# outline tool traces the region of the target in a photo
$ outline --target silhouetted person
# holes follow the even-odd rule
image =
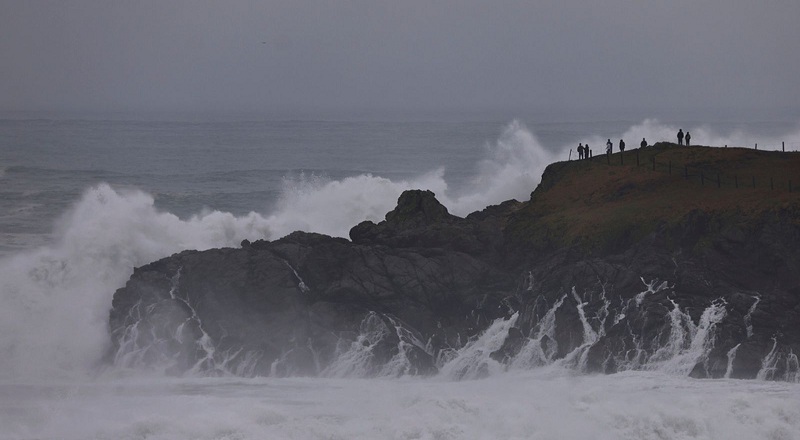
[[[679,129],[679,131],[677,134],[678,143],[679,145],[683,145],[684,133],[683,135],[682,129]]]
[[[583,159],[584,155],[584,148],[581,143],[579,143],[578,150],[579,159]]]
[[[612,154],[613,146],[613,145],[609,138],[606,145],[606,152],[608,155]]]
[[[621,139],[620,138],[619,145],[620,152],[624,152],[625,150],[625,144],[623,140]]]
[[[690,133],[687,131],[685,136],[686,146],[688,146],[690,145],[690,141],[691,137]]]
[[[641,143],[640,142],[640,147],[643,148],[647,147],[647,142],[644,137]]]

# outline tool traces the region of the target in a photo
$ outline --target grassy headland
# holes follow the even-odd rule
[[[543,251],[564,247],[576,247],[586,252],[605,251],[631,244],[653,232],[677,229],[694,215],[701,214],[709,218],[720,228],[731,222],[745,225],[771,214],[785,216],[795,223],[800,223],[800,153],[787,153],[738,148],[687,147],[669,143],[659,143],[654,146],[580,160],[553,163],[544,171],[541,184],[532,194],[530,202],[524,205],[511,217],[506,236],[525,247]]]

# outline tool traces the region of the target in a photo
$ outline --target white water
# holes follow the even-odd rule
[[[746,327],[747,337],[753,336],[752,315],[755,311],[760,301],[760,296],[755,296],[754,301],[752,305],[749,309],[747,313],[743,318]]]
[[[697,325],[695,325],[688,314],[680,310],[677,304],[673,302],[674,307],[670,314],[671,321],[670,336],[666,345],[654,353],[650,360],[651,367],[659,370],[678,375],[688,375],[698,362],[703,362],[705,357],[714,344],[714,336],[713,331],[715,327],[724,317],[726,313],[724,301],[718,300],[705,309]]]
[[[527,199],[543,170],[553,159],[522,124],[515,122],[508,126],[496,143],[487,146],[487,155],[474,179],[475,191],[463,197],[449,197],[441,168],[411,181],[395,181],[367,174],[333,181],[312,176],[285,181],[282,199],[275,212],[267,215],[254,212],[240,217],[217,211],[208,211],[184,220],[155,208],[153,197],[140,191],[116,189],[101,183],[89,189],[57,223],[52,243],[0,259],[0,298],[5,306],[0,309],[0,378],[65,376],[84,375],[93,371],[108,345],[107,323],[113,292],[125,283],[134,268],[183,250],[231,246],[238,247],[242,239],[276,239],[295,230],[305,230],[346,237],[350,228],[366,218],[377,222],[394,207],[401,191],[413,188],[432,189],[443,203],[461,215],[512,198]]]
[[[104,352],[108,339],[108,316],[113,292],[124,284],[134,267],[188,248],[204,249],[238,244],[244,238],[254,239],[268,234],[268,225],[257,213],[238,218],[226,213],[215,212],[185,220],[156,210],[151,196],[137,191],[119,191],[103,184],[88,190],[77,204],[60,221],[52,244],[4,258],[0,262],[0,294],[4,306],[0,310],[0,378],[84,375],[92,370]]]
[[[650,145],[663,141],[677,143],[676,135],[679,129],[690,132],[692,136],[691,144],[716,147],[737,147],[754,148],[757,143],[760,150],[780,150],[784,146],[786,151],[800,151],[800,130],[796,129],[789,133],[782,133],[771,136],[758,135],[739,129],[724,134],[720,133],[712,127],[704,124],[691,126],[673,124],[666,124],[656,119],[646,119],[640,123],[635,125],[616,137],[611,137],[616,153],[619,138],[624,139],[629,149],[638,147],[644,137]],[[595,135],[582,138],[584,144],[588,143],[596,155],[604,154],[606,141],[610,138]]]
[[[544,318],[523,357],[514,359],[510,373],[487,356],[499,346],[507,320],[458,353],[451,354],[440,378],[422,380],[260,379],[204,378],[120,377],[113,370],[97,377],[98,365],[108,343],[107,321],[113,292],[124,284],[133,268],[182,250],[237,245],[242,239],[277,238],[298,228],[345,237],[350,227],[365,219],[380,221],[404,188],[431,188],[451,212],[461,215],[510,198],[527,200],[545,166],[557,158],[566,160],[569,144],[554,155],[543,148],[532,133],[519,123],[512,123],[488,149],[469,190],[456,193],[448,187],[443,169],[434,169],[414,179],[396,181],[368,174],[335,180],[312,175],[286,180],[281,202],[274,211],[239,216],[212,210],[184,219],[155,208],[153,197],[140,191],[126,190],[99,183],[88,189],[58,221],[49,243],[0,258],[0,439],[186,439],[248,439],[252,438],[319,439],[555,439],[585,438],[616,439],[796,439],[800,430],[800,391],[795,384],[721,380],[701,381],[684,378],[685,368],[652,372],[630,372],[609,376],[580,376],[552,363],[552,346],[543,351],[541,341],[545,335],[554,344],[552,323]],[[696,360],[696,348],[705,349],[716,315],[710,313],[705,326],[681,321],[683,345],[665,359],[685,354]],[[648,120],[620,135],[628,139],[671,140],[677,128]],[[749,138],[737,132],[726,138],[701,127],[691,129],[696,144],[744,145]],[[778,361],[797,364],[796,354],[765,359],[763,378]],[[583,139],[597,146],[604,144],[605,135]],[[451,378],[487,377],[482,381],[450,382]],[[662,286],[647,286],[652,293]]]
[[[340,180],[332,180],[313,175],[302,175],[294,179],[285,180],[283,194],[276,212],[266,217],[273,236],[277,238],[296,230],[305,230],[336,236],[347,237],[350,228],[364,220],[382,221],[386,213],[395,207],[399,196],[405,189],[430,189],[452,214],[463,216],[509,199],[527,200],[538,183],[545,166],[557,160],[557,156],[544,149],[534,135],[520,122],[514,121],[505,128],[497,142],[486,146],[486,158],[478,164],[477,174],[473,177],[467,191],[462,195],[452,195],[444,178],[445,169],[437,168],[412,180],[404,181],[394,181],[370,174],[365,174]]]
[[[356,340],[340,348],[333,363],[320,372],[321,376],[337,378],[353,377],[358,378],[375,377],[397,377],[415,373],[413,366],[407,356],[409,350],[414,346],[424,351],[428,350],[417,336],[407,329],[398,321],[389,317],[385,317],[391,324],[391,329],[378,314],[371,312],[363,320],[360,327],[360,332]],[[397,345],[397,352],[393,358],[382,364],[374,359],[376,346],[391,333],[395,333],[398,340]]]
[[[507,439],[612,440],[716,439],[721,440],[794,440],[800,438],[800,387],[787,383],[723,380],[694,380],[657,373],[630,372],[609,376],[575,376],[558,369],[543,369],[520,373],[506,374],[477,381],[453,382],[427,379],[361,380],[331,379],[185,379],[145,378],[48,385],[0,385],[0,439],[132,439],[165,440],[184,439],[247,440],[251,439],[346,440],[414,439],[483,440]]]
[[[466,344],[462,349],[458,350],[456,355],[442,366],[440,372],[445,377],[455,380],[483,378],[500,373],[505,370],[504,366],[489,357],[491,353],[501,348],[510,328],[515,324],[519,314],[515,313],[510,319],[498,319],[477,339]]]
[[[562,306],[566,296],[565,294],[550,308],[538,324],[534,336],[527,340],[520,351],[511,362],[511,367],[515,369],[529,369],[547,365],[553,362],[554,357],[557,350],[557,344],[555,338],[555,312]],[[543,338],[547,338],[543,345]]]

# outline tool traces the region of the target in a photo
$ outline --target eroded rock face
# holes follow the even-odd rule
[[[671,230],[662,229],[618,253],[591,256],[569,247],[545,254],[519,254],[519,245],[508,242],[504,227],[521,204],[511,201],[462,218],[449,214],[430,191],[406,191],[383,223],[364,222],[351,229],[351,241],[298,231],[277,241],[244,242],[242,248],[184,252],[137,269],[125,287],[115,292],[110,322],[114,347],[110,356],[116,365],[161,368],[178,375],[192,370],[212,375],[215,371],[245,375],[302,375],[355,376],[433,374],[470,348],[476,371],[487,371],[491,364],[507,368],[529,368],[557,361],[579,370],[611,373],[627,369],[661,369],[694,376],[793,379],[798,374],[797,355],[800,345],[800,234],[792,213],[774,213],[745,224],[698,212]],[[498,340],[480,350],[478,337],[495,323],[513,317],[515,321]]]
[[[514,285],[514,276],[492,264],[463,252],[435,247],[412,247],[358,244],[317,234],[296,232],[278,241],[246,243],[243,248],[181,253],[136,270],[127,285],[116,293],[110,320],[116,353],[115,362],[130,365],[166,364],[174,372],[221,369],[259,375],[360,374],[387,374],[387,364],[396,370],[392,374],[430,374],[436,370],[435,362],[443,350],[457,348],[508,311],[501,302]],[[446,227],[457,220],[429,193],[415,198],[413,205],[393,211],[376,229],[406,231],[408,242],[426,239],[415,234],[431,233],[442,244],[454,233]],[[337,359],[351,356],[352,365],[334,364]],[[441,228],[444,232],[429,232],[426,227]]]

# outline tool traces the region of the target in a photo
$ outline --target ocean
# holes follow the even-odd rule
[[[556,364],[535,368],[495,369],[487,379],[458,381],[448,377],[314,378],[171,377],[152,371],[138,371],[104,363],[108,342],[108,316],[114,291],[124,285],[134,268],[186,249],[238,246],[243,239],[276,239],[297,229],[345,237],[351,227],[366,219],[380,221],[404,189],[431,189],[452,213],[461,216],[508,199],[527,200],[548,163],[575,158],[579,141],[601,155],[606,139],[625,140],[630,149],[646,137],[649,143],[673,139],[679,128],[691,132],[694,144],[800,150],[800,126],[796,120],[747,118],[726,121],[581,118],[532,120],[206,121],[27,119],[0,119],[0,439],[691,439],[800,439],[800,384],[749,380],[696,380],[666,369],[606,375],[582,375]],[[473,345],[470,356],[485,357],[488,351]]]

